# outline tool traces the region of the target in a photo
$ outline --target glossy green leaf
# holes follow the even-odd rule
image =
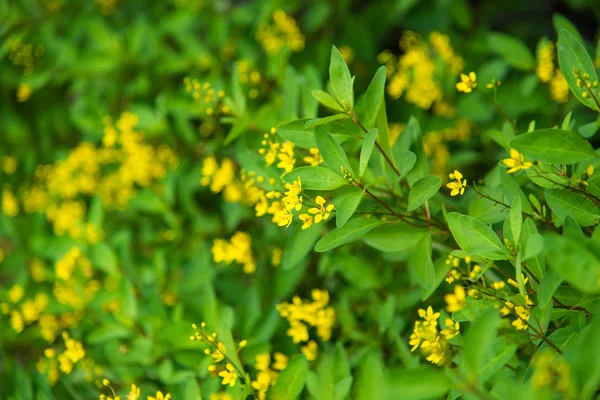
[[[411,254],[409,261],[409,263],[415,271],[418,281],[424,289],[429,290],[434,287],[435,277],[434,265],[431,257],[432,253],[432,238],[430,233],[427,233],[417,244]]]
[[[350,117],[346,114],[337,114],[322,118],[317,118],[306,121],[305,128],[308,129],[321,125],[327,124],[334,121],[344,119],[349,119]]]
[[[347,184],[346,180],[329,168],[316,166],[306,166],[297,168],[283,176],[283,180],[288,183],[292,183],[300,178],[303,189],[312,190],[319,190],[328,191],[337,189]]]
[[[308,229],[302,230],[299,225],[291,238],[287,239],[283,254],[281,268],[284,270],[288,270],[297,266],[301,260],[305,258],[313,248],[322,231],[324,224],[314,224]]]
[[[492,347],[496,341],[496,336],[498,328],[500,324],[500,314],[494,309],[488,311],[473,322],[464,339],[464,346],[463,363],[461,366],[466,375],[471,379],[476,379],[480,377],[480,373],[484,365],[485,360],[489,359]]]
[[[412,186],[409,193],[407,211],[412,211],[417,209],[423,205],[423,204],[437,193],[441,187],[442,181],[438,176],[431,175],[422,178],[415,182]]]
[[[328,251],[344,244],[358,240],[362,238],[372,229],[382,224],[382,222],[375,218],[367,218],[361,215],[359,216],[355,216],[346,222],[342,227],[336,228],[323,237],[315,246],[315,251],[320,252]]]
[[[365,242],[370,246],[378,250],[385,252],[400,252],[410,250],[420,242],[428,232],[426,229],[417,229],[414,227],[404,223],[395,223],[393,224],[389,224],[374,229],[365,236]]]
[[[519,242],[521,234],[523,223],[521,200],[521,198],[517,196],[513,198],[511,207],[510,216],[510,224],[514,243]]]
[[[315,138],[320,154],[329,168],[341,176],[345,175],[344,170],[352,175],[355,175],[344,151],[338,142],[326,131],[322,127],[318,126],[315,129]]]
[[[306,382],[308,371],[308,362],[304,355],[295,355],[290,361],[286,368],[280,373],[274,386],[269,391],[269,399],[276,400],[294,400],[298,398],[303,389]]]
[[[576,133],[558,129],[543,129],[519,135],[514,138],[510,141],[510,147],[524,154],[524,156],[537,161],[543,161],[558,164],[572,164],[592,159],[597,157],[590,143]]]
[[[360,204],[365,194],[365,190],[359,190],[359,188],[356,188],[357,190],[344,197],[336,208],[336,226],[339,227],[343,226],[354,214],[356,210]]]
[[[477,254],[495,260],[500,260],[509,258],[508,250],[504,246],[494,231],[485,224],[478,220],[469,216],[454,212],[448,214],[448,223],[451,231],[455,239],[464,252],[471,254]]]
[[[342,106],[346,105],[347,108],[352,109],[354,105],[353,82],[350,72],[346,63],[338,49],[334,45],[331,50],[331,56],[329,69],[330,81],[337,100]]]
[[[363,140],[362,147],[360,155],[359,164],[359,177],[363,177],[362,176],[368,165],[375,143],[376,139],[377,139],[378,129],[371,129],[365,136]]]
[[[569,215],[581,226],[587,226],[594,225],[600,218],[600,208],[596,205],[588,198],[583,194],[574,192],[564,189],[545,189],[545,198],[550,208],[562,221]]]
[[[386,78],[386,66],[381,66],[377,71],[368,88],[366,94],[366,99],[364,116],[365,118],[364,124],[371,127],[375,122],[379,110],[383,103]]]
[[[340,104],[338,104],[336,100],[329,94],[321,90],[313,90],[312,95],[318,102],[329,108],[333,110],[342,112],[344,111]]]
[[[530,49],[520,40],[507,34],[495,32],[492,32],[487,35],[487,45],[490,50],[500,55],[511,66],[518,69],[527,71],[532,70],[535,66],[535,59]]]

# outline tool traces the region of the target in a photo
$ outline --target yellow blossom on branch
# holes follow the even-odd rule
[[[513,173],[519,170],[524,169],[528,169],[534,166],[532,162],[524,161],[523,155],[516,150],[511,148],[510,153],[510,157],[502,160],[502,163],[506,166],[510,168],[506,173]]]
[[[477,85],[477,81],[476,83],[477,78],[475,72],[471,71],[468,75],[466,74],[461,74],[460,76],[461,80],[462,81],[456,84],[456,88],[459,92],[468,93],[472,92],[472,91]]]
[[[231,364],[229,362],[226,366],[226,370],[221,371],[218,375],[222,377],[223,378],[222,382],[223,386],[228,384],[232,387],[234,386],[238,377],[236,370],[235,372],[235,367]]]
[[[461,285],[456,285],[454,289],[454,293],[448,294],[445,295],[445,300],[447,304],[446,310],[449,312],[453,312],[461,310],[465,305],[465,301],[466,295],[465,290]]]
[[[450,179],[455,180],[447,184],[447,188],[451,189],[450,196],[455,196],[459,194],[463,196],[466,186],[467,188],[467,183],[466,179],[462,181],[463,175],[457,170],[453,171],[455,172],[449,174]]]
[[[326,201],[322,196],[317,196],[315,201],[318,207],[309,208],[308,211],[311,214],[315,215],[314,220],[315,223],[319,223],[324,220],[328,220],[330,213],[334,208],[333,204],[326,205],[325,207]]]

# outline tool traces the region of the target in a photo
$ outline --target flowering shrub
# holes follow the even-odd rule
[[[426,399],[441,398],[594,399],[600,394],[600,182],[595,136],[600,128],[600,46],[592,47],[586,0],[565,8],[586,29],[583,33],[564,15],[534,14],[528,21],[516,21],[500,33],[487,28],[506,22],[485,7],[461,1],[407,2],[292,2],[283,9],[273,1],[241,2],[101,0],[90,2],[55,0],[0,4],[2,101],[0,162],[2,194],[0,222],[0,381],[6,398],[31,399],[97,398],[102,399]]]

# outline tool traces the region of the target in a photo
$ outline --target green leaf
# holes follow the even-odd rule
[[[577,83],[578,79],[583,79],[583,74],[588,74],[590,83],[598,80],[597,74],[592,60],[587,52],[583,43],[579,40],[568,30],[562,29],[559,34],[558,47],[558,56],[560,69],[573,93],[581,103],[594,110],[600,111],[597,105],[592,98],[588,95],[587,99],[581,95],[588,92],[582,85],[578,86]],[[578,71],[578,76],[574,73]]]
[[[290,172],[282,176],[283,180],[288,183],[292,183],[300,178],[303,189],[328,191],[337,189],[347,184],[347,182],[339,175],[328,168],[316,166],[306,166],[297,168]]]
[[[496,340],[497,331],[501,321],[500,316],[497,310],[493,309],[488,311],[473,322],[469,330],[465,336],[464,343],[463,362],[461,366],[469,379],[474,379],[481,378],[480,373],[484,365],[485,360],[489,358],[489,354]]]
[[[375,143],[376,139],[377,139],[378,129],[371,129],[365,136],[363,140],[362,147],[360,155],[359,168],[359,177],[362,177],[368,165]]]
[[[484,360],[482,369],[479,373],[480,382],[485,382],[493,376],[509,362],[516,352],[518,346],[514,343],[504,340],[498,340],[492,345],[489,359],[488,357]]]
[[[545,198],[552,211],[563,221],[569,214],[580,226],[590,226],[595,224],[600,218],[600,208],[597,206],[588,198],[583,194],[573,192],[566,189],[545,189]]]
[[[537,294],[538,302],[539,307],[543,309],[547,307],[551,300],[555,292],[560,285],[564,281],[561,275],[553,270],[548,270],[544,275],[540,283]]]
[[[343,168],[350,174],[355,175],[344,151],[338,142],[326,131],[322,127],[318,126],[315,129],[315,138],[319,152],[329,168],[341,176],[344,176]]]
[[[591,159],[597,157],[590,143],[574,132],[557,129],[543,129],[522,134],[517,136],[510,141],[510,147],[522,153],[527,157],[537,161],[543,161],[558,164],[572,164]]]
[[[411,188],[409,194],[407,211],[412,211],[417,209],[438,192],[443,181],[437,176],[431,175],[422,178],[415,182]]]
[[[462,249],[464,251],[469,254],[477,254],[493,260],[509,259],[509,253],[500,240],[494,231],[482,222],[472,217],[454,212],[448,214],[448,223],[451,231],[456,241]]]
[[[600,332],[600,318],[595,314],[587,326],[579,336],[573,347],[570,347],[567,356],[569,363],[573,370],[573,376],[577,377],[576,382],[580,389],[578,398],[585,399],[591,399],[596,397],[598,386],[600,383],[600,364],[598,361],[600,358]]]
[[[518,243],[520,239],[523,224],[521,200],[520,196],[515,196],[512,202],[510,214],[510,224],[514,242]]]
[[[411,143],[411,147],[417,157],[417,160],[414,166],[407,175],[407,182],[411,185],[419,179],[429,174],[430,170],[429,162],[424,148],[422,135],[420,126],[417,119],[411,115],[407,126],[400,138],[406,137]]]
[[[365,112],[364,116],[365,120],[362,122],[367,126],[372,126],[376,121],[379,110],[383,103],[386,78],[386,66],[381,66],[377,71],[368,88],[366,94]]]
[[[298,398],[303,389],[306,382],[308,371],[308,360],[302,355],[295,355],[284,370],[280,373],[274,386],[269,392],[269,399],[276,400],[294,400]]]
[[[432,251],[432,242],[431,233],[428,232],[423,239],[419,241],[411,254],[409,261],[409,265],[411,265],[415,272],[419,282],[424,289],[429,290],[433,288],[435,281],[435,276],[434,265],[431,257]]]
[[[110,275],[118,272],[118,261],[116,252],[105,242],[100,242],[91,247],[91,260],[94,266],[101,270]]]
[[[325,92],[321,90],[313,90],[312,95],[316,100],[325,106],[336,111],[345,112],[341,106],[332,96]]]
[[[349,196],[344,197],[337,207],[336,214],[336,226],[339,227],[343,226],[352,216],[360,204],[365,194],[365,190],[357,190],[347,195]]]
[[[363,216],[355,216],[342,226],[333,230],[323,237],[315,246],[315,251],[320,252],[325,252],[344,244],[361,239],[363,237],[372,229],[382,224],[382,222],[375,218],[367,218]]]
[[[370,350],[363,358],[360,362],[356,383],[354,389],[354,398],[357,400],[364,400],[381,399],[385,398],[385,389],[382,384],[385,378],[385,373],[383,361],[381,355],[374,350]]]
[[[413,168],[417,160],[417,156],[411,151],[407,150],[399,154],[395,154],[395,158],[397,166],[397,168],[400,173],[399,180],[403,179]]]
[[[525,249],[522,256],[524,261],[536,257],[543,251],[544,245],[543,237],[538,234],[533,234],[528,237],[526,244]]]
[[[307,121],[305,126],[306,130],[317,126],[322,125],[329,123],[333,121],[344,119],[350,119],[350,117],[346,114],[337,114],[322,118],[315,118]]]
[[[578,41],[582,43],[585,41],[577,29],[566,17],[559,13],[554,13],[552,16],[553,27],[558,37],[562,29],[566,30],[572,34],[576,39]]]
[[[376,228],[369,232],[364,238],[366,243],[370,246],[378,250],[385,252],[400,252],[413,249],[424,237],[429,232],[424,229],[419,229],[404,223],[392,223]]]
[[[300,87],[297,71],[289,64],[286,69],[285,79],[283,85],[282,118],[284,120],[293,120],[298,118],[298,113],[300,101]]]
[[[597,279],[600,275],[600,260],[586,245],[589,240],[583,241],[559,235],[555,233],[546,233],[544,237],[547,260],[551,267],[567,281],[585,293],[600,293],[600,284]],[[573,261],[576,256],[576,262]]]
[[[352,109],[354,105],[353,82],[350,72],[346,63],[338,49],[333,45],[331,52],[330,66],[329,67],[330,82],[338,102],[342,105]]]
[[[306,127],[307,122],[312,120],[307,118],[293,121],[280,125],[277,128],[278,135],[300,147],[305,148],[316,148],[316,143],[313,130]]]
[[[494,32],[490,32],[487,37],[487,47],[492,51],[500,55],[507,63],[515,68],[527,71],[532,70],[535,66],[535,59],[530,49],[520,40],[507,34]]]
[[[324,224],[314,224],[308,229],[303,230],[298,226],[292,236],[292,237],[286,240],[286,244],[283,252],[283,256],[281,266],[282,270],[288,270],[297,266],[303,258],[304,259],[313,248],[315,243],[320,235]]]
[[[97,344],[106,342],[112,340],[117,339],[121,339],[131,337],[132,333],[128,328],[118,323],[111,322],[103,324],[100,328],[94,330],[87,338],[87,342],[90,344]]]
[[[423,367],[419,367],[412,369],[397,369],[390,371],[385,382],[385,396],[377,397],[381,399],[407,400],[430,399],[436,399],[445,398],[445,394],[451,389],[452,385],[450,380],[441,369],[435,369]],[[371,399],[375,399],[376,397],[371,397]]]

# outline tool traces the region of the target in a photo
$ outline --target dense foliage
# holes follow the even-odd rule
[[[178,0],[151,2],[136,0],[0,0],[0,171],[2,194],[0,225],[0,397],[12,399],[100,398],[105,399],[437,399],[594,399],[600,395],[600,199],[600,153],[595,148],[595,136],[600,129],[598,8],[584,0],[562,2],[558,13],[545,2],[498,2],[434,1],[311,2]]]

